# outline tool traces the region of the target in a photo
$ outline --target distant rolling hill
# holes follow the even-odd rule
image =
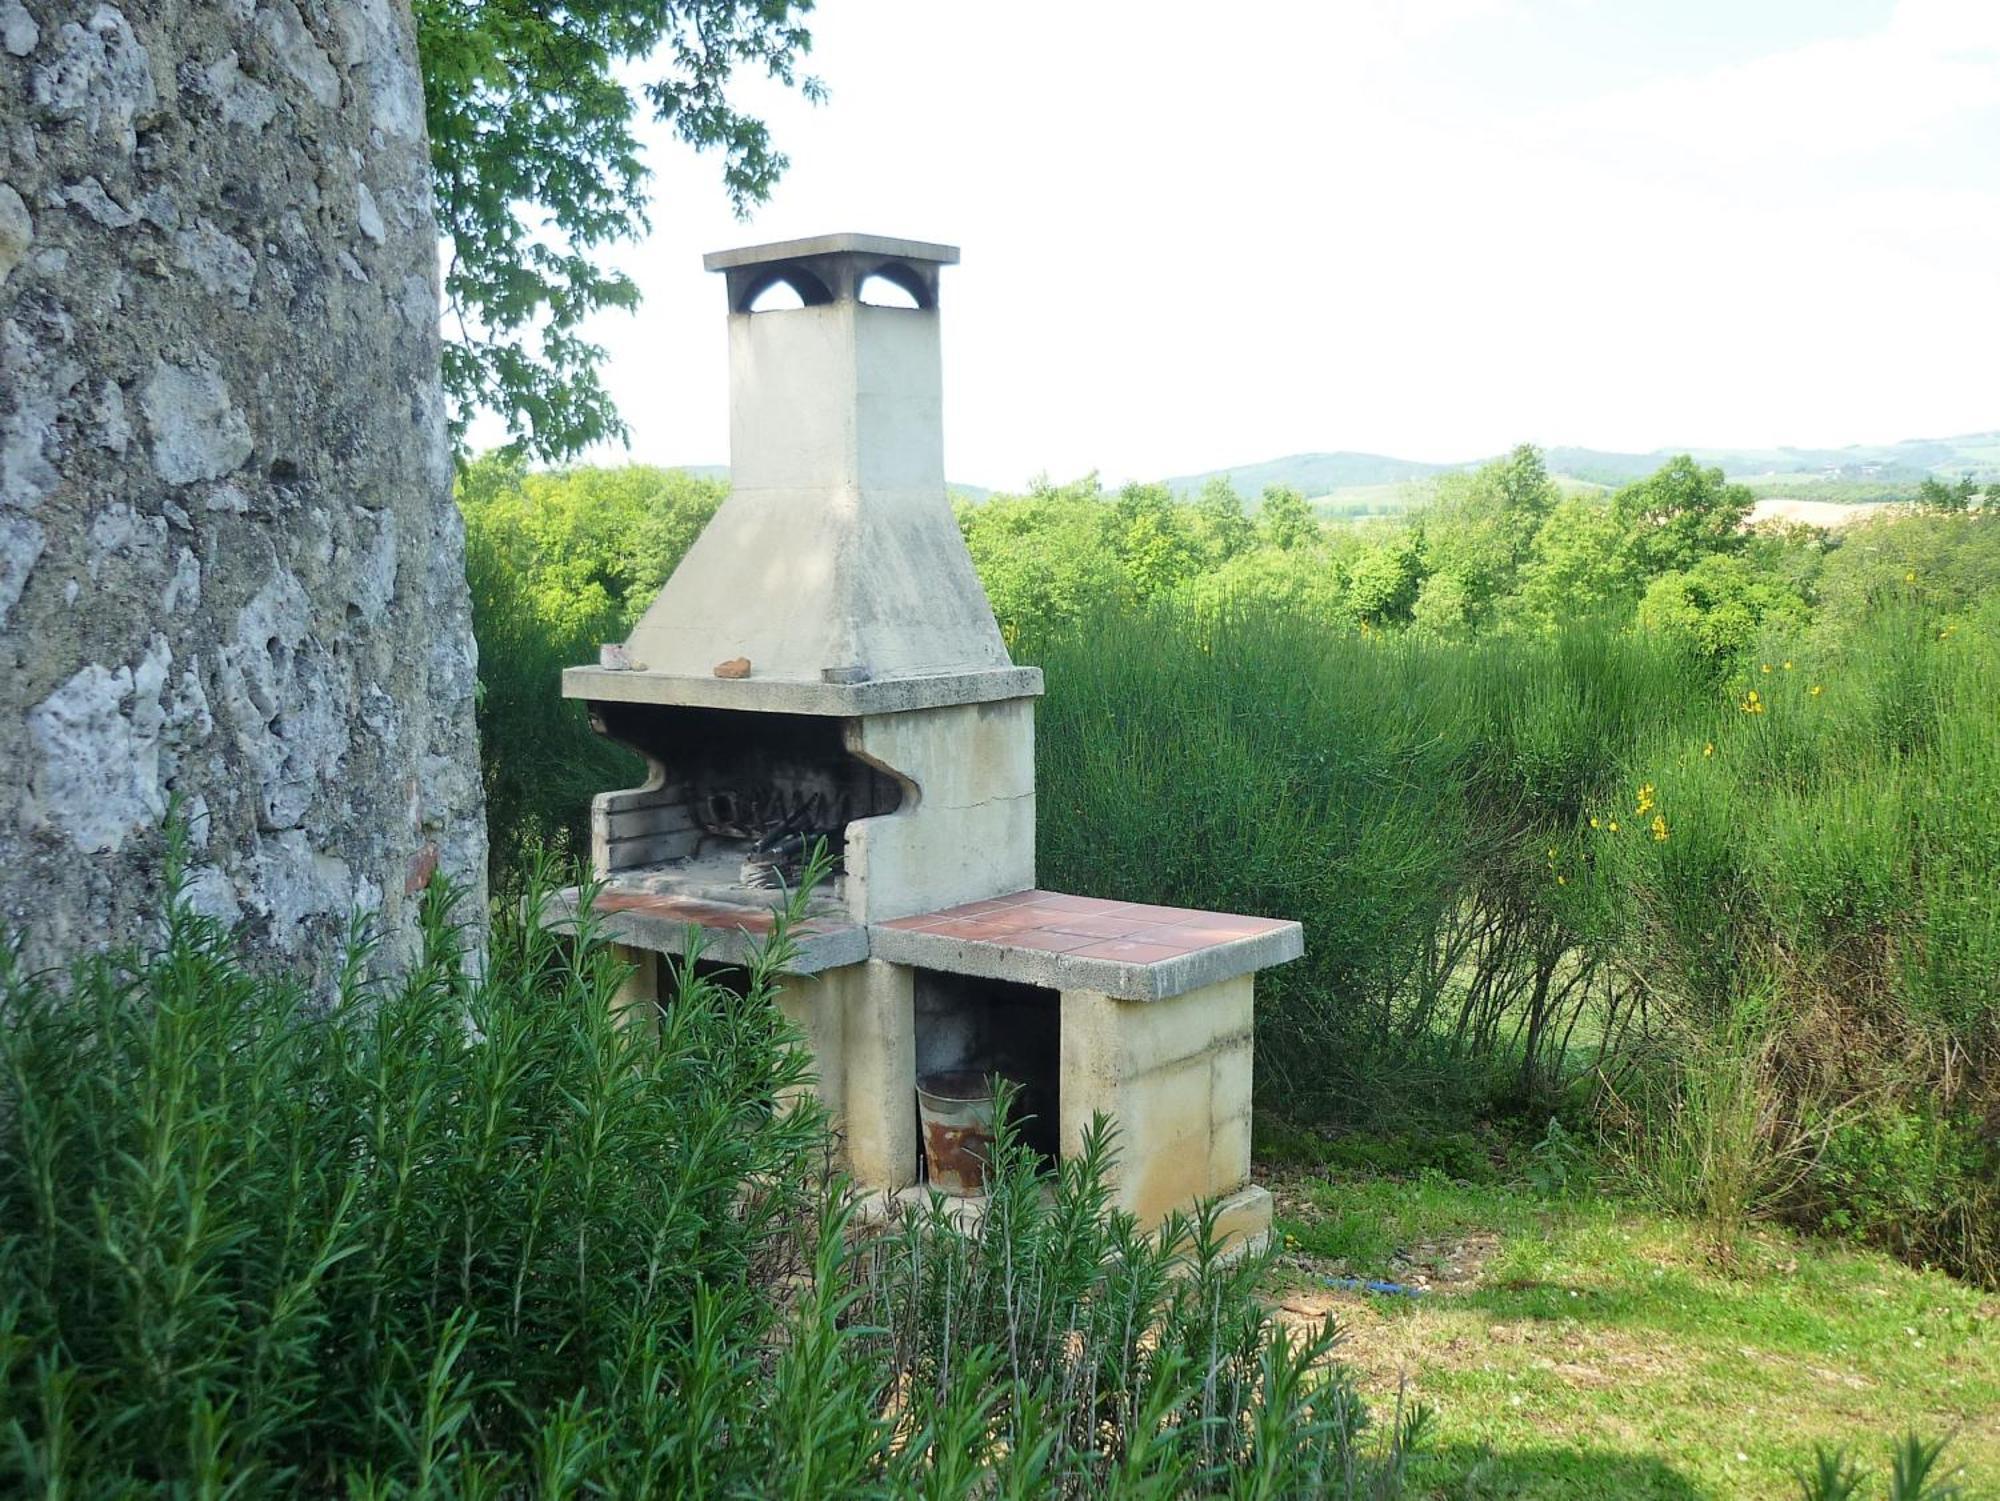
[[[1684,452],[1706,467],[1721,467],[1732,479],[1785,494],[1854,486],[1912,489],[1927,474],[1952,479],[1967,473],[1982,483],[2000,480],[2000,430],[1948,437],[1826,449],[1780,448],[1761,449],[1663,448],[1640,454],[1559,445],[1543,450],[1550,473],[1581,486],[1618,486],[1651,473]],[[1362,514],[1400,510],[1416,493],[1403,488],[1441,473],[1474,468],[1484,459],[1455,463],[1430,463],[1354,451],[1304,453],[1169,478],[1163,483],[1178,495],[1192,495],[1212,478],[1227,478],[1237,493],[1253,504],[1268,486],[1283,486]],[[996,492],[980,486],[949,481],[949,492],[977,502]],[[727,477],[725,466],[687,466],[691,473]]]
[[[1951,479],[1967,473],[1983,483],[2000,479],[2000,430],[1948,437],[1826,449],[1780,448],[1763,449],[1665,448],[1639,454],[1560,445],[1543,450],[1550,472],[1578,487],[1615,487],[1652,473],[1678,454],[1687,453],[1703,466],[1722,468],[1731,479],[1782,494],[1879,488],[1888,492],[1912,490],[1928,474]],[[1191,494],[1213,477],[1227,477],[1238,492],[1253,503],[1268,485],[1284,485],[1332,505],[1322,509],[1376,514],[1401,509],[1419,492],[1401,488],[1440,473],[1473,468],[1485,460],[1440,465],[1366,453],[1334,452],[1302,454],[1172,478],[1164,482],[1178,493]]]
[[[1560,446],[1545,451],[1550,469],[1603,483],[1618,483],[1650,473],[1678,453],[1687,453],[1704,466],[1722,468],[1731,478],[1745,480],[1768,476],[1801,475],[1840,481],[1917,481],[1930,474],[1948,478],[1969,473],[1980,479],[2000,476],[2000,432],[1984,432],[1937,439],[1915,439],[1880,445],[1857,445],[1828,449],[1781,448],[1764,449],[1666,448],[1639,455]]]
[[[1269,486],[1284,486],[1313,497],[1344,489],[1400,484],[1463,466],[1427,463],[1365,453],[1343,451],[1300,454],[1167,479],[1165,485],[1178,494],[1192,494],[1213,478],[1227,478],[1239,494],[1254,500]]]

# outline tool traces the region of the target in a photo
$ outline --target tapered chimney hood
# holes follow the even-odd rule
[[[625,643],[624,666],[569,669],[563,687],[571,697],[813,713],[880,712],[1038,695],[1041,673],[1012,664],[956,524],[945,486],[942,453],[938,272],[959,259],[956,247],[849,233],[711,253],[704,265],[725,275],[729,299],[732,491]],[[863,287],[876,277],[900,289],[915,306],[883,306],[861,300]],[[757,300],[778,282],[792,287],[803,306],[753,312]]]

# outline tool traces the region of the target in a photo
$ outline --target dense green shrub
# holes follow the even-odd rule
[[[1740,555],[1716,553],[1702,557],[1688,568],[1660,575],[1647,588],[1639,603],[1637,617],[1641,627],[1671,636],[1695,652],[1715,657],[1733,657],[1773,630],[1797,630],[1809,620],[1808,604],[1783,578],[1760,570]]]
[[[807,1058],[770,999],[788,944],[782,930],[735,990],[682,966],[653,1026],[611,1012],[623,967],[591,934],[558,939],[536,922],[536,900],[499,912],[481,976],[455,947],[446,894],[432,890],[423,963],[398,986],[371,988],[363,939],[330,997],[242,968],[229,933],[173,900],[158,950],[89,959],[67,977],[25,975],[0,956],[0,1487],[48,1496],[537,1496],[1392,1495],[1421,1414],[1374,1435],[1347,1376],[1328,1362],[1338,1331],[1290,1339],[1264,1322],[1250,1267],[1221,1265],[1197,1224],[1190,1259],[1104,1210],[1108,1127],[1046,1199],[1025,1152],[1007,1152],[983,1226],[967,1234],[933,1210],[874,1240],[856,1237],[839,1185],[828,1181],[823,1114],[794,1101]]]

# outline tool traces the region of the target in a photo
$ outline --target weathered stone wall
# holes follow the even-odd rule
[[[265,954],[323,977],[354,909],[379,911],[388,961],[407,951],[414,894],[432,867],[473,885],[483,911],[485,849],[472,706],[475,663],[439,381],[435,228],[429,206],[421,85],[407,0],[0,0],[0,927],[25,929],[31,963],[150,931],[161,895],[163,814],[177,794],[196,843],[195,901],[236,920]]]

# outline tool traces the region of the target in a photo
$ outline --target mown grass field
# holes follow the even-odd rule
[[[1349,1330],[1342,1354],[1379,1412],[1420,1400],[1437,1410],[1433,1446],[1412,1471],[1413,1496],[1660,1499],[1796,1497],[1795,1471],[1818,1444],[1844,1448],[1880,1478],[1891,1440],[1912,1427],[1928,1436],[1954,1435],[1946,1456],[1976,1496],[2000,1486],[2000,1301],[1940,1273],[1914,1270],[1887,1258],[1760,1226],[1720,1257],[1699,1227],[1611,1194],[1551,1198],[1518,1181],[1472,1184],[1431,1169],[1413,1176],[1358,1176],[1353,1166],[1301,1167],[1295,1156],[1269,1173],[1286,1244],[1266,1283],[1281,1317],[1305,1323],[1332,1311]],[[1328,1279],[1349,1276],[1424,1286],[1416,1298],[1330,1288]]]

